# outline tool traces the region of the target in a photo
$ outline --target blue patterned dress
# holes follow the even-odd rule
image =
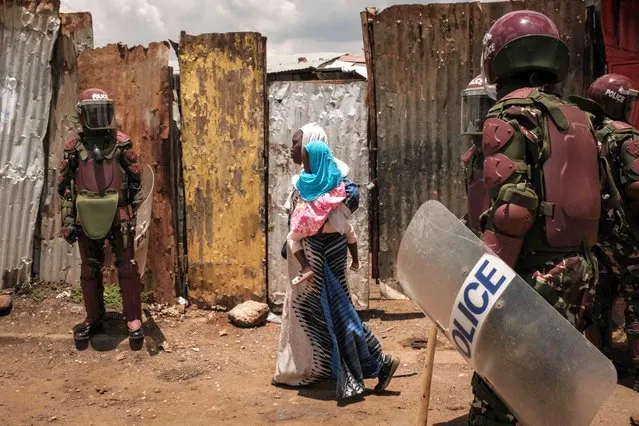
[[[274,383],[300,386],[328,380],[336,381],[336,395],[338,400],[362,394],[365,390],[364,379],[378,377],[384,356],[379,342],[359,317],[351,301],[346,274],[347,256],[347,244],[344,236],[338,233],[316,235],[305,239],[303,243],[306,257],[314,272],[314,277],[302,284],[288,287],[283,307],[282,324]],[[344,178],[348,195],[345,202],[351,211],[355,211],[359,203],[359,189],[349,178]],[[294,277],[300,268],[291,252],[286,255],[289,263],[289,277]],[[294,208],[298,195],[294,193],[292,202]]]

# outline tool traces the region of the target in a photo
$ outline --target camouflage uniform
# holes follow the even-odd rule
[[[576,327],[583,328],[585,307],[588,299],[594,298],[598,272],[598,266],[595,256],[586,247],[558,248],[550,246],[546,238],[544,227],[550,209],[547,202],[539,200],[544,192],[541,182],[542,164],[526,163],[526,159],[543,157],[543,138],[537,135],[546,135],[544,119],[549,114],[548,105],[557,113],[557,105],[568,105],[553,95],[538,90],[527,90],[531,93],[525,98],[512,98],[498,102],[488,115],[513,124],[524,138],[519,141],[529,152],[517,159],[516,149],[510,144],[499,152],[517,161],[518,169],[508,180],[497,184],[485,175],[492,201],[491,209],[482,217],[488,231],[495,229],[493,215],[499,207],[516,202],[535,213],[529,229],[523,237],[521,249],[517,258],[511,260],[511,264],[519,275]],[[515,424],[516,420],[499,398],[481,378],[475,374],[472,383],[474,398],[470,413],[481,414],[480,420],[469,424]],[[496,251],[505,261],[513,251],[502,252],[497,248]],[[495,153],[484,151],[485,156]],[[515,144],[516,139],[510,143]]]
[[[609,209],[606,213],[606,220],[602,220],[602,233],[596,252],[601,264],[600,282],[597,287],[597,293],[593,306],[593,322],[601,331],[601,350],[609,355],[612,344],[611,339],[612,323],[611,316],[613,304],[617,295],[622,295],[626,303],[625,316],[625,329],[632,352],[637,352],[636,348],[639,335],[639,227],[636,202],[629,198],[624,189],[628,184],[639,181],[639,175],[633,172],[632,163],[639,156],[639,152],[635,150],[635,145],[639,148],[639,130],[633,128],[628,124],[604,118],[597,127],[597,137],[601,147],[602,156],[606,159],[613,180],[621,201],[620,207]],[[639,353],[632,353],[635,370],[639,370]],[[639,371],[635,379],[635,390],[639,391]]]
[[[579,326],[583,321],[586,298],[592,298],[598,273],[596,259],[589,249],[596,244],[601,208],[598,148],[588,114],[563,101],[553,93],[567,75],[569,66],[569,51],[554,23],[545,15],[527,9],[508,13],[497,20],[484,37],[482,55],[482,73],[487,91],[494,86],[498,101],[491,109],[483,126],[484,182],[490,197],[490,208],[482,216],[482,241],[507,263],[543,297],[574,325]],[[472,383],[474,399],[469,415],[470,425],[516,424],[516,419],[481,377],[475,376]]]

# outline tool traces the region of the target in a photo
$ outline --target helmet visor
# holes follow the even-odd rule
[[[114,106],[112,101],[107,101],[101,100],[99,101],[85,101],[80,106],[80,113],[83,124],[87,129],[94,130],[114,129]]]
[[[482,51],[480,61],[482,68],[481,78],[484,89],[489,98],[493,100],[497,100],[497,92],[495,84],[489,84],[486,72],[484,68],[485,63],[484,62],[484,51]]]
[[[625,104],[625,116],[629,122],[635,123],[639,118],[639,104],[635,101],[639,100],[639,90],[620,87],[618,91],[621,94],[627,97]]]
[[[494,104],[494,101],[485,93],[483,89],[470,89],[462,91],[461,108],[461,135],[481,135],[483,130],[483,124],[490,109]]]

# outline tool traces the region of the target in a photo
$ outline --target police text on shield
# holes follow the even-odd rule
[[[470,361],[472,361],[476,341],[483,322],[499,297],[514,277],[515,273],[500,259],[493,255],[484,255],[476,264],[460,289],[452,313],[449,334],[454,344],[460,353]]]

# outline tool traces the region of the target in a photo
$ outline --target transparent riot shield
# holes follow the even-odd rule
[[[136,221],[134,243],[134,255],[140,276],[144,275],[147,257],[149,241],[149,227],[152,215],[152,208],[154,181],[154,174],[150,165],[146,165],[143,170],[140,194],[142,201],[136,212]]]
[[[617,377],[613,364],[591,344],[522,279],[439,202],[432,200],[422,205],[405,232],[398,255],[398,278],[407,295],[443,330],[450,341],[478,374],[486,380],[523,425],[588,425],[614,389]]]

